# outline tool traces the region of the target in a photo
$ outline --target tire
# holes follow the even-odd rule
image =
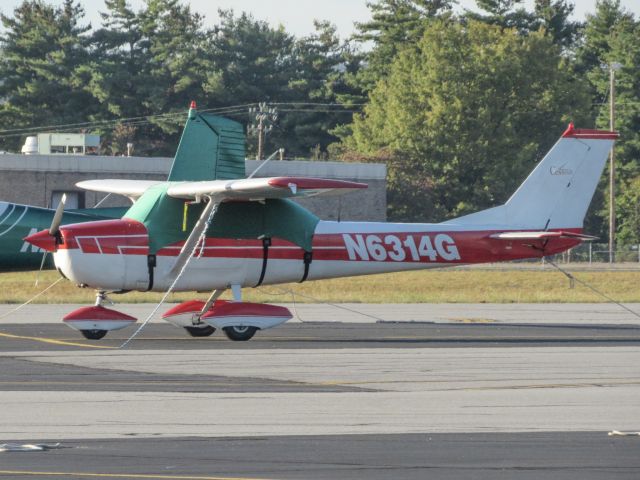
[[[107,330],[102,330],[95,329],[91,330],[80,330],[80,331],[85,338],[91,340],[99,340],[103,338],[108,332]]]
[[[209,325],[202,327],[184,327],[187,332],[188,332],[190,336],[195,337],[206,337],[210,336],[214,333],[216,329]]]
[[[245,326],[233,326],[229,327],[224,327],[223,330],[226,335],[230,340],[235,341],[247,341],[251,339],[254,335],[258,329],[257,327]]]

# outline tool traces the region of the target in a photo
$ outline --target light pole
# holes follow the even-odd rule
[[[610,151],[609,199],[609,263],[615,263],[615,235],[616,223],[615,200],[615,170],[614,147],[613,145]],[[609,64],[610,82],[610,131],[614,132],[615,126],[615,72],[620,69],[622,64],[615,62]]]

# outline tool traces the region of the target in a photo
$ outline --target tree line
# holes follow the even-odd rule
[[[58,7],[41,0],[26,0],[13,11],[0,17],[4,28],[1,36],[0,83],[0,130],[6,130],[53,125],[87,124],[105,138],[105,150],[112,153],[123,152],[127,142],[133,142],[139,155],[172,155],[184,120],[184,112],[192,99],[197,100],[200,107],[219,111],[223,115],[248,123],[248,106],[261,102],[280,104],[282,115],[269,140],[272,146],[284,144],[291,155],[308,157],[310,150],[326,151],[326,146],[337,139],[328,132],[335,124],[350,122],[350,106],[338,103],[336,97],[341,91],[342,66],[348,46],[337,38],[335,28],[327,22],[317,22],[315,33],[300,39],[248,14],[221,10],[219,23],[212,28],[204,27],[203,17],[179,0],[147,0],[142,9],[135,11],[126,0],[106,0],[100,26],[91,27],[84,19],[85,12],[78,0],[66,0]],[[24,136],[3,134],[1,147],[15,150]]]
[[[566,0],[535,0],[533,9],[526,9],[522,0],[477,0],[475,11],[460,10],[454,0],[371,0],[371,20],[360,24],[351,38],[340,39],[331,23],[317,20],[314,33],[299,38],[248,14],[221,10],[217,24],[207,28],[202,17],[181,0],[147,0],[137,11],[125,0],[106,0],[99,26],[88,25],[78,0],[66,0],[59,7],[42,0],[26,0],[13,11],[0,16],[0,148],[15,150],[27,134],[48,126],[101,133],[107,152],[121,153],[131,141],[140,155],[172,155],[190,99],[197,99],[199,107],[252,125],[248,109],[264,101],[279,112],[267,139],[267,153],[283,146],[289,157],[387,163],[389,219],[438,221],[504,202],[571,121],[580,127],[609,128],[609,66],[616,65],[616,129],[622,134],[617,146],[618,181],[616,203],[619,242],[640,244],[640,22],[617,0],[597,0],[595,10],[581,23],[572,18],[573,4]],[[608,210],[605,177],[588,216],[588,230],[607,238]],[[248,150],[255,152],[255,138],[249,137]]]

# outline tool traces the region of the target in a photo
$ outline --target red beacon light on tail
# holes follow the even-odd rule
[[[567,128],[563,134],[562,137],[571,137],[575,130],[575,127],[573,122],[570,122]]]
[[[190,120],[194,120],[197,116],[197,108],[195,100],[191,100],[188,113],[188,117]]]

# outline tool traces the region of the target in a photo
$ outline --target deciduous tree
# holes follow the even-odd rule
[[[523,36],[515,30],[470,20],[465,26],[442,21],[432,22],[416,48],[401,53],[392,66],[388,78],[380,82],[372,92],[364,116],[354,116],[353,134],[344,139],[345,148],[367,155],[375,155],[381,151],[391,151],[394,159],[390,164],[391,214],[393,218],[408,220],[422,219],[439,220],[503,202],[562,132],[569,120],[584,121],[590,103],[584,83],[573,77],[560,48],[542,31]]]

